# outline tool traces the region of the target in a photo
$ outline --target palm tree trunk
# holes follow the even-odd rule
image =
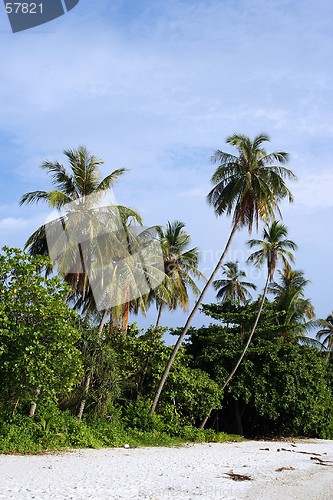
[[[333,336],[332,339],[329,340],[328,347],[328,351],[326,359],[326,362],[329,363],[331,356],[331,355],[333,351]]]
[[[211,408],[208,413],[205,417],[201,423],[199,427],[200,429],[204,429],[204,428],[213,409],[214,408]]]
[[[202,303],[204,297],[208,289],[212,283],[217,273],[221,266],[229,249],[231,242],[235,233],[238,228],[237,220],[234,224],[231,232],[223,252],[217,264],[210,277],[206,283],[196,302],[174,347],[164,372],[162,376],[151,408],[149,413],[152,417],[156,409],[160,396],[173,363],[176,356],[183,340],[199,307]]]
[[[99,325],[98,332],[98,336],[100,337],[102,333],[104,325],[105,325],[106,320],[109,310],[107,309],[105,309],[103,315],[103,316]]]
[[[77,418],[80,422],[81,421],[85,407],[89,390],[90,389],[91,379],[91,375],[90,372],[86,378],[86,380],[83,393],[83,397],[80,403],[79,409],[78,411]]]
[[[12,412],[12,418],[15,415],[20,399],[18,396],[15,401],[14,406]]]
[[[249,337],[241,355],[236,364],[234,368],[228,377],[221,390],[223,391],[225,389],[232,379],[243,359],[248,349],[258,324],[263,308],[265,300],[267,293],[268,286],[270,281],[270,276],[269,272],[268,272],[266,281],[262,297],[257,315],[256,319]]]
[[[162,303],[161,303],[158,310],[158,314],[156,322],[155,327],[158,327],[160,322],[161,316],[163,305]]]
[[[124,336],[126,336],[128,327],[130,310],[130,304],[131,306],[130,297],[130,291],[128,286],[125,290],[124,295],[124,301],[122,305],[121,322],[121,329]]]
[[[34,401],[31,402],[29,413],[29,417],[34,417],[37,405],[37,401],[41,390],[41,387],[37,387],[34,396]]]

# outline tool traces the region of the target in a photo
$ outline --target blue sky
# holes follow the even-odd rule
[[[271,136],[270,150],[279,149],[290,152],[290,167],[299,177],[298,183],[290,186],[295,196],[294,205],[282,207],[289,235],[300,247],[296,255],[296,268],[303,270],[312,283],[307,289],[319,317],[325,317],[333,308],[332,286],[333,144],[332,102],[333,70],[333,5],[331,1],[245,0],[170,0],[127,0],[80,0],[79,4],[68,14],[46,25],[22,33],[12,34],[4,10],[0,10],[0,54],[1,60],[0,97],[0,191],[0,245],[22,246],[33,230],[45,220],[49,210],[44,206],[19,208],[18,201],[24,192],[51,187],[39,166],[45,158],[62,160],[62,150],[84,144],[96,155],[105,160],[104,173],[123,166],[130,169],[114,190],[118,202],[133,207],[141,213],[146,225],[163,224],[168,220],[182,219],[202,255],[201,268],[208,273],[225,243],[231,222],[225,218],[217,219],[205,201],[214,167],[208,159],[215,149],[225,149],[225,138],[236,131],[253,136],[262,131]],[[249,236],[245,232],[238,234],[229,257],[244,260],[247,254],[244,244]],[[163,321],[173,326],[182,324],[185,315],[177,312]],[[261,285],[264,277],[248,268],[248,276]],[[201,325],[207,319],[197,316],[194,324]],[[154,320],[156,311],[152,311],[147,321]],[[206,301],[214,300],[212,292]]]

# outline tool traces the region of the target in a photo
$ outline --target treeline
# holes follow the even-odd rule
[[[305,292],[308,282],[302,271],[293,268],[296,243],[289,239],[287,227],[274,217],[281,216],[279,205],[282,200],[293,201],[286,180],[296,180],[293,172],[285,167],[289,155],[282,151],[267,153],[263,145],[270,139],[264,133],[252,139],[235,133],[226,140],[236,151],[235,155],[218,149],[211,158],[217,165],[207,199],[217,215],[232,215],[231,231],[221,256],[209,278],[204,277],[199,268],[199,248],[191,246],[191,238],[181,221],[168,222],[165,227],[139,228],[144,224],[139,214],[130,207],[103,203],[105,195],[126,170],[115,170],[103,178],[100,169],[103,163],[82,147],[64,152],[69,164],[69,169],[58,162],[45,161],[40,167],[52,178],[53,190],[27,192],[21,199],[21,204],[43,202],[60,211],[59,217],[42,225],[27,240],[24,250],[4,248],[0,258],[0,373],[1,449],[9,450],[59,446],[119,445],[125,440],[135,443],[148,439],[149,443],[175,439],[224,439],[223,430],[251,437],[287,434],[323,437],[332,437],[332,367],[333,327],[332,314],[325,319],[316,319],[314,308]],[[238,262],[224,262],[236,231],[246,228],[251,233],[259,228],[259,222],[264,222],[261,239],[250,239],[247,244],[252,251],[246,263],[266,270],[265,287],[255,301],[251,294],[257,287],[248,281]],[[189,311],[191,292],[197,298],[184,327],[174,331],[176,341],[173,347],[166,346],[162,337],[167,329],[159,327],[161,316],[178,308]],[[129,320],[145,313],[151,307],[156,308],[156,324],[144,332]],[[190,326],[199,307],[209,316],[217,320],[218,324],[196,329]],[[211,285],[216,289],[217,304],[203,305],[205,294]],[[316,340],[307,336],[310,330],[317,332]]]
[[[326,354],[315,346],[299,345],[297,336],[289,337],[281,321],[283,314],[278,306],[278,300],[266,303],[256,336],[237,374],[225,390],[221,388],[243,349],[257,312],[259,299],[242,305],[230,301],[203,306],[204,312],[220,323],[206,327],[192,328],[174,363],[159,402],[158,413],[151,417],[149,411],[156,387],[172,350],[162,339],[166,328],[154,327],[142,332],[134,325],[129,325],[126,336],[120,327],[110,333],[109,325],[105,325],[102,333],[70,308],[64,300],[70,289],[60,278],[44,278],[39,271],[48,264],[48,259],[31,257],[19,250],[5,249],[0,259],[1,279],[0,312],[0,373],[1,449],[26,451],[43,447],[121,445],[125,442],[154,444],[167,443],[170,438],[219,440],[216,431],[255,437],[297,435],[326,438],[333,438],[333,367]],[[84,400],[84,420],[80,423],[78,417]],[[199,430],[205,420],[207,433]]]

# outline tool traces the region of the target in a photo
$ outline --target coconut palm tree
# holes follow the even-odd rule
[[[333,310],[332,313],[324,320],[317,320],[316,324],[322,328],[317,332],[316,337],[320,342],[323,338],[325,340],[321,341],[326,348],[328,352],[327,356],[327,360],[328,362],[333,351]]]
[[[236,148],[237,156],[217,149],[211,160],[219,165],[212,177],[212,182],[214,186],[208,195],[208,203],[213,206],[217,217],[224,214],[232,216],[232,229],[223,252],[217,264],[202,290],[193,308],[175,345],[161,379],[150,412],[151,416],[154,413],[161,393],[176,355],[193,319],[224,260],[236,231],[245,226],[251,232],[254,224],[257,228],[259,220],[267,222],[275,216],[275,212],[280,213],[279,203],[286,198],[290,203],[293,199],[291,193],[286,184],[287,179],[294,180],[296,178],[292,171],[282,166],[288,162],[288,153],[280,151],[268,153],[262,145],[270,140],[266,134],[260,134],[252,140],[242,134],[235,134],[227,138],[227,144]]]
[[[55,188],[50,191],[35,191],[24,194],[20,201],[20,205],[34,203],[45,202],[52,208],[65,210],[65,215],[54,221],[43,225],[28,238],[25,247],[31,255],[41,254],[46,255],[50,254],[47,242],[47,235],[53,235],[53,240],[56,246],[65,231],[70,218],[71,227],[87,228],[87,237],[92,241],[92,228],[97,233],[108,220],[115,220],[114,214],[118,211],[119,207],[110,206],[96,214],[94,208],[102,199],[106,191],[110,189],[126,170],[123,168],[115,170],[102,179],[100,168],[104,162],[94,156],[84,147],[80,146],[76,149],[63,150],[71,168],[67,170],[59,161],[52,162],[47,160],[40,167],[50,175]],[[57,260],[58,268],[73,289],[85,294],[87,287],[86,257],[83,243],[72,245],[69,236]],[[59,226],[64,229],[59,236]],[[138,218],[134,211],[133,217]]]
[[[280,279],[280,283],[274,282],[269,285],[268,293],[275,295],[273,303],[276,310],[280,312],[278,319],[280,327],[280,333],[285,340],[293,342],[298,341],[307,342],[307,339],[313,341],[305,337],[305,333],[311,326],[311,320],[315,317],[314,308],[309,298],[305,298],[304,288],[311,282],[304,278],[304,272],[297,270],[293,270],[289,265],[285,265],[283,269],[279,271]]]
[[[288,232],[286,226],[278,221],[273,221],[271,225],[267,224],[263,230],[263,240],[253,239],[247,242],[251,249],[256,246],[260,248],[250,255],[246,262],[253,263],[256,267],[260,267],[266,263],[267,273],[266,280],[257,315],[252,329],[241,355],[232,371],[223,386],[222,391],[229,384],[242,361],[248,349],[258,324],[267,294],[269,284],[273,281],[274,275],[279,259],[286,265],[295,260],[291,251],[297,250],[297,245],[292,241],[286,238]]]
[[[155,256],[153,253],[153,262],[148,261],[149,252],[146,252],[142,277],[137,276],[138,265],[137,258],[147,245],[151,245],[152,239],[151,232],[153,228],[142,229],[133,224],[141,223],[141,219],[134,218],[131,209],[126,210],[123,206],[120,214],[121,222],[121,230],[112,234],[112,238],[102,238],[99,242],[99,249],[106,264],[112,261],[112,275],[103,276],[98,267],[98,279],[94,284],[94,295],[90,286],[85,296],[72,294],[71,298],[74,308],[78,310],[87,318],[99,323],[98,333],[101,334],[108,315],[110,319],[110,331],[121,329],[126,335],[128,325],[129,313],[138,314],[139,310],[145,314],[147,307],[146,295],[142,287],[143,283],[147,285],[146,290],[155,287],[154,279],[160,282],[164,277],[162,255],[157,269]],[[97,312],[100,308],[96,306],[95,293],[107,306],[104,310]],[[110,271],[111,267],[107,265],[105,270]]]
[[[278,221],[273,221],[271,225],[266,225],[263,231],[263,240],[253,239],[247,242],[251,249],[256,246],[260,248],[250,255],[246,262],[253,263],[256,267],[260,267],[266,263],[267,271],[266,280],[257,315],[252,329],[242,353],[234,368],[224,384],[222,390],[229,384],[237,370],[248,349],[258,324],[262,311],[266,297],[269,285],[273,280],[274,274],[279,260],[281,260],[285,266],[294,261],[294,257],[290,250],[297,250],[297,245],[286,237],[288,232],[286,226]]]
[[[159,233],[164,262],[165,281],[154,291],[155,300],[158,307],[158,315],[156,325],[158,327],[161,317],[162,309],[167,306],[169,310],[174,310],[180,307],[185,311],[188,311],[189,299],[189,289],[195,296],[199,295],[200,291],[193,278],[204,278],[203,274],[198,270],[199,256],[199,251],[197,247],[189,248],[191,241],[191,236],[184,230],[185,224],[177,220],[173,222],[168,222],[165,229],[160,228]]]
[[[257,315],[253,327],[241,354],[234,368],[227,378],[221,389],[223,391],[229,384],[239,367],[248,349],[258,324],[264,305],[269,285],[273,280],[274,273],[276,269],[278,261],[281,259],[284,265],[294,261],[293,255],[288,249],[296,250],[297,245],[290,240],[286,239],[287,233],[287,227],[278,221],[273,221],[271,225],[266,225],[263,231],[263,240],[253,239],[248,242],[250,249],[258,245],[260,249],[250,255],[247,261],[254,264],[256,267],[260,267],[265,263],[267,267],[267,274],[264,289],[261,298]],[[210,411],[201,424],[200,428],[204,427],[209,417]]]
[[[238,261],[234,262],[230,261],[223,266],[223,272],[222,274],[226,276],[226,279],[214,280],[213,286],[217,292],[216,296],[218,300],[222,302],[229,301],[235,304],[245,304],[251,298],[251,294],[248,289],[256,290],[256,286],[250,282],[240,280],[246,277],[246,273],[239,269],[239,265]]]

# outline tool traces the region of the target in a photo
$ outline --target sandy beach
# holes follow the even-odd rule
[[[298,440],[283,442],[253,441],[237,443],[187,445],[179,448],[127,448],[92,450],[88,449],[34,456],[0,455],[0,499],[153,499],[234,499],[333,499],[333,441],[315,440]]]

